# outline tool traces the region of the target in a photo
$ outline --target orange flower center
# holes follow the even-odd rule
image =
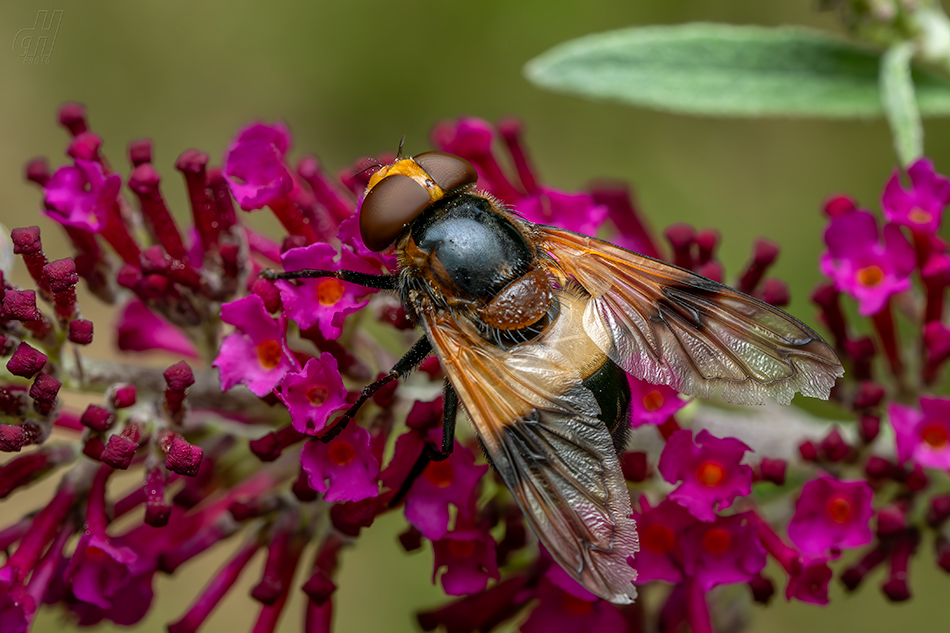
[[[454,475],[452,465],[449,461],[445,461],[433,462],[429,464],[424,472],[427,479],[436,486],[440,488],[445,488],[452,484]]]
[[[705,550],[712,554],[720,554],[726,552],[730,548],[731,542],[731,536],[727,530],[720,528],[712,528],[703,537],[702,544]]]
[[[329,456],[331,461],[340,466],[350,463],[355,457],[355,452],[352,446],[344,440],[339,440],[329,445]]]
[[[336,304],[342,297],[344,290],[343,283],[334,278],[326,278],[319,282],[317,288],[317,299],[320,304],[326,306],[331,306]]]
[[[696,472],[697,478],[699,482],[708,487],[714,487],[720,484],[725,479],[725,469],[719,463],[708,461],[700,465]]]
[[[270,340],[260,344],[257,348],[258,358],[261,365],[266,369],[273,369],[279,365],[281,358],[281,347],[278,341],[274,340]]]
[[[840,496],[835,496],[827,503],[827,511],[830,518],[836,523],[843,524],[849,521],[853,514],[853,507],[851,502],[847,499]]]
[[[470,557],[474,553],[475,547],[474,542],[466,540],[451,540],[449,543],[449,550],[453,557],[460,559],[465,559]]]
[[[913,222],[917,224],[924,224],[929,223],[932,219],[932,214],[919,208],[915,208],[908,214],[908,218]]]
[[[873,287],[878,285],[883,280],[884,276],[883,270],[878,265],[871,265],[860,269],[857,273],[857,280],[863,285],[869,287]]]
[[[574,596],[565,592],[562,599],[562,604],[567,612],[574,615],[583,615],[589,613],[593,608],[593,603],[589,601]]]
[[[329,390],[324,385],[315,385],[306,390],[306,396],[310,403],[316,406],[323,404],[327,399],[329,395]]]
[[[665,400],[662,394],[659,390],[652,390],[643,396],[643,404],[645,409],[649,411],[655,411],[661,408],[664,404]]]
[[[648,527],[643,533],[641,543],[648,549],[654,552],[662,554],[672,550],[675,545],[676,540],[675,535],[671,529],[663,525],[655,524]]]
[[[950,439],[947,430],[944,426],[934,423],[929,423],[921,429],[920,436],[923,441],[932,448],[937,449],[941,449],[945,447]]]

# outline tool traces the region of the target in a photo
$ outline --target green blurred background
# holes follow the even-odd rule
[[[834,14],[816,12],[817,0],[631,0],[437,2],[432,0],[274,3],[230,2],[5,2],[0,10],[0,222],[10,227],[37,223],[38,192],[21,178],[23,162],[36,155],[49,155],[54,167],[63,164],[67,134],[54,123],[57,107],[66,100],[82,101],[112,163],[126,173],[124,153],[128,141],[147,136],[155,139],[155,165],[165,177],[164,193],[180,219],[187,217],[185,190],[172,163],[183,150],[196,147],[218,160],[237,128],[255,119],[287,121],[294,134],[294,153],[314,152],[334,173],[360,156],[393,150],[404,133],[408,153],[427,150],[429,126],[442,119],[474,114],[492,120],[513,114],[525,121],[530,152],[546,184],[563,189],[577,189],[593,178],[612,177],[630,181],[647,216],[657,229],[678,221],[719,229],[724,237],[721,256],[731,276],[747,261],[754,238],[765,235],[784,247],[775,273],[791,284],[794,313],[814,322],[807,296],[819,277],[815,261],[822,250],[820,204],[831,193],[848,192],[873,209],[895,161],[888,131],[883,121],[737,120],[681,117],[541,92],[524,81],[520,70],[526,61],[565,39],[622,26],[702,21],[771,25],[802,24],[837,32]],[[406,557],[394,541],[405,522],[391,515],[366,532],[358,548],[345,553],[339,585],[337,631],[416,631],[411,612],[443,602],[440,590],[430,585],[431,550]],[[878,591],[880,570],[856,596],[845,596],[835,585],[831,608],[783,603],[752,609],[750,632],[835,631],[892,632],[899,627],[924,632],[948,630],[941,600],[950,588],[950,581],[935,571],[927,543],[913,570],[914,599],[906,605],[885,605]],[[157,630],[180,615],[226,553],[216,552],[159,581],[156,605],[141,630]],[[39,9],[65,10],[48,65],[25,65],[11,45],[20,29],[32,27]],[[246,593],[259,571],[253,568],[204,630],[247,630],[257,614]],[[950,169],[950,124],[933,119],[927,123],[926,149],[942,171]],[[47,252],[55,259],[68,253],[64,240],[48,221],[39,219]],[[299,596],[285,615],[281,631],[300,630]],[[57,614],[45,613],[36,631],[67,630]],[[1,512],[7,520],[18,511],[7,503]],[[83,311],[96,315],[88,299]]]

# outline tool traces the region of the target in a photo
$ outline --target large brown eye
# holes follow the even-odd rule
[[[425,188],[410,177],[400,174],[392,174],[385,177],[368,192],[363,201],[360,213],[360,232],[365,245],[372,251],[382,251],[395,241],[406,225],[416,218],[431,202],[430,194]]]
[[[471,163],[460,157],[442,152],[433,151],[420,154],[412,159],[423,168],[435,182],[446,192],[477,181],[477,172]]]

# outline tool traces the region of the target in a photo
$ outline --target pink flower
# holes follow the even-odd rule
[[[697,580],[705,592],[719,585],[749,581],[766,565],[766,552],[756,538],[757,522],[750,520],[750,512],[726,517],[719,517],[712,523],[697,523],[685,530],[681,536],[684,568],[687,575]]]
[[[489,534],[477,529],[464,529],[447,533],[442,539],[433,542],[434,557],[433,583],[443,567],[447,569],[441,576],[441,583],[447,595],[465,595],[479,592],[485,589],[489,579],[499,579],[499,573],[496,560],[495,540]]]
[[[552,565],[539,583],[536,595],[539,602],[521,628],[522,633],[547,633],[555,631],[559,633],[582,633],[595,631],[599,633],[623,633],[626,629],[626,622],[617,607],[606,601],[600,599],[586,591],[557,565]]]
[[[516,207],[517,213],[529,221],[544,225],[553,225],[587,235],[596,235],[601,226],[607,218],[608,211],[605,206],[597,204],[591,195],[586,193],[568,193],[542,187],[538,192],[519,201]]]
[[[639,536],[640,549],[635,558],[635,566],[637,570],[636,584],[640,585],[657,580],[672,582],[683,581],[681,537],[684,531],[698,521],[681,506],[668,499],[651,508],[645,496],[640,496],[641,513],[634,511],[633,516],[636,522]]]
[[[272,125],[256,123],[242,129],[226,153],[224,174],[233,195],[243,210],[260,209],[274,201],[282,198],[292,191],[294,184],[292,175],[284,162],[284,157],[290,146],[291,141],[289,131],[284,124],[278,122]]]
[[[182,331],[152,312],[142,301],[132,300],[126,304],[120,315],[117,325],[117,344],[119,349],[125,351],[166,351],[177,355],[198,358],[198,354],[193,344]]]
[[[271,392],[287,372],[298,369],[297,363],[286,346],[282,316],[277,322],[267,313],[262,299],[257,295],[250,295],[221,306],[221,320],[236,327],[237,332],[229,335],[224,339],[218,355],[212,364],[219,369],[222,390],[226,390],[242,382],[256,395],[263,396]]]
[[[114,598],[125,588],[131,575],[128,567],[138,559],[134,551],[127,547],[113,545],[104,533],[96,535],[85,534],[81,537],[65,573],[70,580],[73,593],[78,600],[92,604],[104,609],[112,607]]]
[[[883,229],[883,245],[880,241],[877,223],[873,215],[863,209],[855,211],[832,217],[824,236],[828,250],[821,258],[821,271],[828,277],[832,279],[839,290],[852,296],[858,301],[860,314],[864,316],[874,315],[884,307],[891,296],[910,289],[910,274],[915,268],[915,252],[896,224],[888,224]]]
[[[679,430],[670,437],[661,455],[658,468],[664,479],[670,483],[683,482],[668,497],[685,508],[694,516],[702,521],[713,521],[717,510],[728,508],[736,497],[751,494],[752,469],[740,463],[745,452],[752,450],[739,440],[732,438],[718,439],[705,430],[699,433],[694,444],[689,430]]]
[[[446,460],[430,462],[413,484],[406,497],[405,506],[405,517],[427,538],[436,542],[448,533],[450,516],[449,505],[454,505],[458,510],[460,516],[470,517],[473,511],[474,494],[479,481],[488,469],[488,465],[475,465],[474,455],[456,440],[453,452]],[[434,431],[441,437],[441,429]]]
[[[372,251],[365,246],[359,227],[359,214],[354,214],[340,222],[337,233],[337,237],[344,246],[344,251],[348,248],[361,258],[375,266],[373,272],[378,273],[380,268],[394,272],[397,268],[397,260],[394,249],[381,252]]]
[[[796,503],[795,512],[788,526],[788,537],[805,555],[823,555],[835,549],[853,548],[870,542],[873,537],[869,524],[873,511],[872,504],[873,492],[869,484],[863,480],[844,482],[829,476],[823,476],[805,484]]]
[[[290,281],[280,280],[275,283],[280,291],[285,316],[293,320],[302,331],[317,325],[325,339],[334,340],[340,336],[345,316],[363,309],[368,302],[363,298],[376,291],[330,277]],[[316,243],[308,246],[287,251],[281,257],[285,270],[294,271],[305,269],[336,270],[344,269],[367,273],[378,274],[380,270],[347,249],[343,249],[339,256],[332,244]]]
[[[378,496],[379,492],[378,478],[380,469],[379,462],[371,451],[369,431],[351,422],[337,437],[327,443],[316,440],[308,441],[304,446],[301,456],[301,466],[307,474],[310,487],[314,490],[325,493],[324,498],[327,502],[344,501],[360,501]]]
[[[897,404],[890,404],[888,408],[889,417],[895,432],[898,459],[903,463],[911,459],[922,466],[950,471],[950,398],[930,397],[920,397],[920,411]]]
[[[803,560],[801,569],[796,573],[790,574],[789,580],[786,590],[786,599],[790,600],[794,598],[807,603],[824,605],[829,603],[828,592],[828,586],[833,574],[824,557]]]
[[[75,166],[66,166],[59,168],[46,184],[44,188],[46,202],[49,208],[43,209],[43,213],[55,221],[65,226],[83,229],[93,232],[98,232],[104,223],[106,215],[115,203],[121,187],[121,178],[116,173],[106,177],[100,164],[95,162],[79,159],[75,159]]]
[[[320,357],[309,359],[301,372],[288,372],[282,379],[276,396],[287,406],[294,427],[298,432],[316,436],[323,430],[333,413],[345,409],[349,406],[346,399],[347,392],[338,369],[337,361],[331,354],[324,352]]]
[[[674,389],[665,385],[655,385],[628,375],[628,380],[631,392],[630,412],[630,423],[632,428],[638,428],[644,425],[662,425],[674,414],[688,404]]]
[[[882,197],[882,207],[885,218],[892,222],[909,227],[914,231],[934,233],[939,229],[944,208],[950,201],[950,180],[934,171],[933,164],[929,159],[920,159],[907,169],[911,182],[910,190],[901,187],[899,170],[895,170],[886,185]]]

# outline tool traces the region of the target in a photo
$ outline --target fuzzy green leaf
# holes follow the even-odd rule
[[[891,48],[884,54],[880,71],[880,91],[886,117],[891,128],[896,152],[902,165],[909,166],[923,154],[923,128],[915,97],[915,89],[911,76],[910,64],[914,47],[909,43],[902,43]]]
[[[882,116],[879,79],[882,53],[812,30],[786,27],[774,28],[695,23],[673,26],[655,26],[626,29],[587,36],[558,45],[525,65],[528,78],[541,87],[588,97],[619,100],[631,104],[684,113],[726,116],[803,116],[840,118]],[[912,73],[920,112],[924,115],[950,115],[950,85],[932,73],[916,70]]]

